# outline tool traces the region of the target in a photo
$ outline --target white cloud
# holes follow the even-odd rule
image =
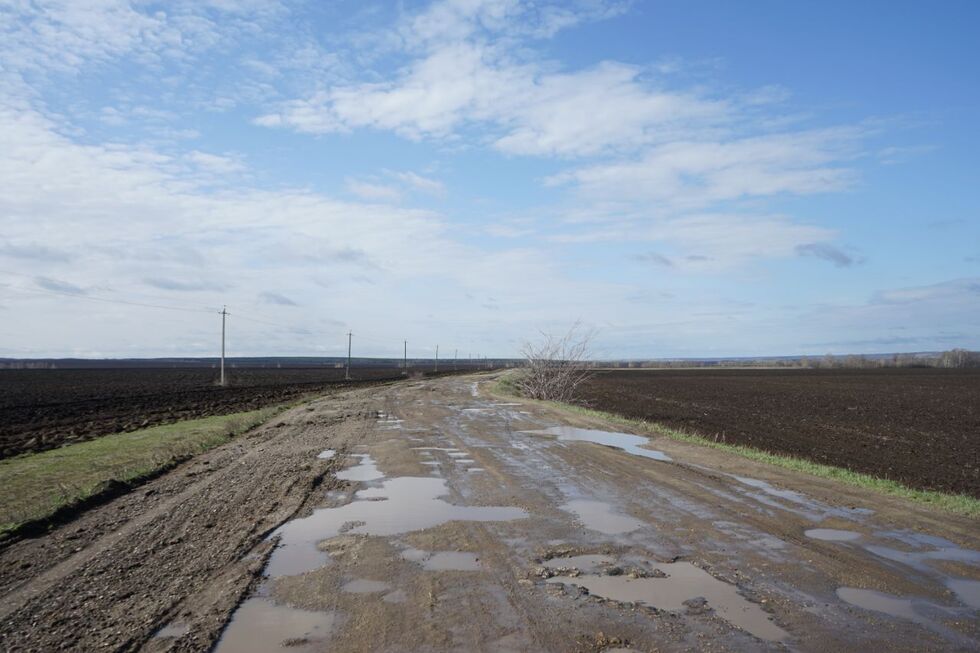
[[[451,42],[437,46],[403,70],[392,81],[331,87],[305,98],[284,102],[276,112],[257,117],[255,123],[267,127],[289,127],[298,131],[317,134],[347,131],[364,127],[393,131],[414,141],[425,137],[446,138],[469,124],[490,128],[492,145],[505,153],[527,155],[585,156],[638,147],[707,127],[716,128],[732,120],[726,103],[683,92],[658,90],[640,80],[642,69],[609,61],[574,73],[551,73],[545,65],[514,61],[503,47],[467,42]]]
[[[398,202],[401,198],[401,194],[398,189],[387,185],[349,178],[345,180],[345,184],[349,192],[363,199],[372,201],[391,202]]]
[[[854,171],[838,164],[853,158],[860,130],[848,128],[774,134],[723,141],[678,141],[651,148],[639,159],[596,164],[553,175],[545,181],[552,186],[570,184],[589,198],[642,201],[683,208],[697,208],[724,201],[781,194],[807,194],[841,190],[854,182]]]
[[[546,252],[533,247],[499,251],[466,246],[453,240],[444,217],[434,212],[380,203],[347,202],[309,191],[286,189],[261,190],[241,184],[213,191],[189,176],[186,160],[142,146],[81,144],[58,132],[58,125],[37,111],[0,103],[0,121],[13,128],[0,131],[0,204],[7,254],[19,255],[17,268],[29,276],[13,280],[11,306],[20,310],[20,338],[33,352],[66,353],[66,333],[48,325],[73,322],[72,351],[97,351],[113,355],[184,353],[209,353],[214,349],[212,317],[205,310],[197,317],[170,319],[168,312],[89,300],[82,320],[76,316],[79,299],[64,301],[63,293],[166,305],[187,305],[190,297],[202,309],[227,304],[235,311],[280,323],[294,318],[277,313],[284,299],[307,308],[309,320],[335,320],[338,314],[368,334],[373,324],[376,340],[364,350],[380,353],[403,337],[417,340],[429,324],[417,307],[431,305],[445,323],[472,335],[484,328],[487,309],[453,302],[467,293],[496,298],[495,307],[507,312],[511,330],[530,333],[540,324],[574,310],[581,292],[610,297],[606,284],[569,281]],[[238,321],[230,345],[235,353],[332,353],[319,348],[332,337],[315,329],[303,340],[271,326]],[[487,332],[487,339],[505,352],[504,333]],[[47,235],[42,250],[30,247],[39,232]],[[411,316],[405,323],[392,324],[391,314]],[[30,289],[58,291],[63,298],[56,299]],[[27,352],[7,347],[5,354]]]
[[[441,181],[420,175],[411,171],[399,171],[387,170],[384,172],[391,177],[401,182],[414,190],[428,194],[438,196],[443,196],[446,192],[445,186]]]

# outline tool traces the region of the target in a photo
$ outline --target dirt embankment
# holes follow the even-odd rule
[[[742,444],[895,480],[912,487],[980,496],[980,370],[891,369],[873,370],[698,370],[639,370],[599,372],[580,389],[577,402],[592,408],[663,424],[734,444]]]

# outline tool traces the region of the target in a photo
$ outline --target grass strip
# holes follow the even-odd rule
[[[793,470],[894,496],[949,512],[974,518],[980,517],[980,500],[968,495],[947,493],[913,488],[896,481],[850,470],[845,468],[818,463],[802,458],[774,453],[748,446],[716,441],[698,434],[681,431],[655,422],[624,417],[620,415],[570,404],[554,402],[536,402],[589,417],[602,419],[646,434],[663,436],[675,440],[718,449],[756,461]],[[520,396],[511,374],[505,374],[492,387],[492,392],[509,396]]]
[[[277,406],[257,410],[185,421],[130,432],[108,435],[92,440],[34,454],[26,454],[0,461],[0,540],[28,524],[41,522],[92,499],[114,487],[133,485],[195,455],[227,442],[234,437],[266,421],[287,406]]]

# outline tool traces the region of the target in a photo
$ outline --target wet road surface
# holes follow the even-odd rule
[[[135,509],[125,524],[107,522],[112,503],[88,516],[95,534],[76,535],[77,552],[54,533],[50,542],[22,543],[1,553],[5,593],[0,603],[5,645],[41,650],[78,600],[63,595],[84,590],[94,574],[107,582],[84,623],[93,634],[66,641],[72,649],[98,640],[108,650],[207,650],[215,641],[217,651],[355,651],[842,650],[975,650],[980,644],[980,561],[978,523],[691,445],[619,432],[599,420],[490,394],[491,376],[400,383],[314,402],[240,443],[234,455],[215,451],[210,495],[194,482],[172,493],[202,504],[200,511],[181,516],[174,502]],[[153,576],[162,559],[153,549],[154,526],[187,534],[176,546],[205,558],[168,602],[144,600],[131,584]],[[105,562],[141,536],[150,546],[141,560],[144,578]],[[225,502],[211,527],[198,533],[209,500]],[[13,571],[13,564],[40,557],[41,549],[53,555],[35,571]],[[244,486],[264,479],[293,489],[249,493]],[[126,604],[135,614],[126,637],[116,636]],[[48,611],[34,610],[42,600],[58,604]],[[236,543],[221,549],[213,537]]]

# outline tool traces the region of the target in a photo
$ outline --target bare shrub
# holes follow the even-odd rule
[[[589,359],[591,354],[591,345],[596,333],[591,330],[582,330],[580,323],[575,323],[563,336],[557,336],[542,332],[542,339],[537,342],[525,342],[520,353],[525,360],[523,373],[514,381],[521,394],[529,398],[552,401],[566,402],[571,400],[577,387],[591,375]]]

